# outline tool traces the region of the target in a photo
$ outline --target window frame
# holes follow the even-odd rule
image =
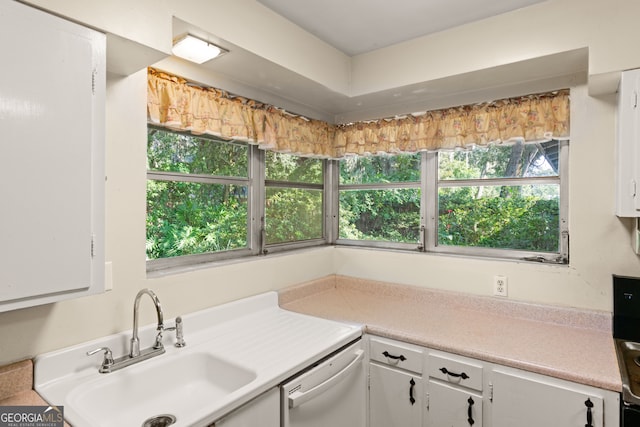
[[[569,264],[568,196],[569,140],[559,140],[559,176],[540,177],[451,180],[438,180],[438,151],[421,152],[421,179],[419,186],[421,193],[420,220],[420,241],[415,244],[381,241],[334,239],[333,243],[343,246],[363,247],[387,249],[409,250],[435,254],[457,255],[490,259],[501,259],[527,261],[555,264]],[[511,185],[543,184],[545,183],[559,184],[559,252],[555,253],[497,248],[438,245],[438,188],[485,185]],[[337,160],[333,178],[336,183],[336,190],[333,195],[333,203],[335,207],[332,212],[333,220],[332,225],[335,234],[339,236],[339,194],[341,190],[374,189],[418,188],[412,183],[349,184],[345,185],[339,184],[339,162]]]
[[[327,232],[329,225],[327,221],[327,210],[330,203],[327,196],[327,189],[330,182],[327,177],[328,173],[328,161],[322,158],[323,179],[323,183],[305,183],[301,182],[266,179],[266,153],[262,150],[262,162],[263,166],[262,181],[264,184],[263,193],[263,199],[259,205],[263,207],[263,213],[261,217],[260,236],[260,253],[264,254],[275,253],[284,251],[324,245],[328,243]],[[318,190],[322,191],[322,237],[296,241],[267,244],[266,228],[264,222],[266,215],[266,192],[267,188],[299,189],[306,190]]]
[[[568,194],[569,140],[558,140],[559,146],[559,171],[557,176],[541,177],[520,177],[485,179],[445,180],[438,180],[438,152],[432,152],[426,153],[426,163],[424,171],[427,175],[425,197],[426,210],[430,213],[427,217],[424,247],[424,251],[434,253],[498,258],[556,264],[569,264]],[[557,184],[559,188],[559,232],[558,253],[552,253],[535,251],[479,247],[469,247],[442,245],[437,245],[438,221],[437,215],[438,209],[438,189],[443,188],[462,187],[488,185],[503,185],[512,186],[544,183]]]
[[[417,188],[421,190],[420,223],[420,230],[423,230],[424,218],[424,211],[425,207],[423,202],[424,194],[424,180],[422,170],[421,171],[421,181],[401,182],[377,183],[353,184],[340,184],[340,169],[339,160],[333,160],[334,165],[332,178],[335,183],[332,196],[332,204],[333,210],[331,213],[333,221],[332,224],[332,230],[334,238],[332,242],[337,245],[343,246],[366,247],[385,249],[406,250],[417,250],[420,246],[419,242],[413,243],[383,241],[381,240],[366,240],[344,239],[339,238],[340,232],[339,227],[340,201],[340,191],[367,190],[387,190]],[[425,158],[421,157],[421,169],[423,166]]]
[[[228,261],[292,250],[329,245],[407,251],[496,259],[519,260],[555,264],[569,264],[569,232],[568,221],[569,199],[569,140],[559,140],[559,176],[543,177],[448,180],[438,180],[438,152],[420,152],[420,181],[358,184],[340,184],[340,160],[323,159],[323,184],[316,184],[266,179],[266,153],[255,145],[240,141],[224,139],[206,135],[197,135],[148,124],[148,128],[226,143],[238,143],[247,145],[248,166],[247,177],[235,177],[146,170],[146,180],[151,180],[246,186],[248,191],[247,198],[247,246],[243,248],[147,260],[146,264],[147,274],[163,275],[165,271],[196,268],[200,265],[223,261]],[[559,217],[559,253],[553,253],[480,247],[470,247],[437,245],[438,229],[438,188],[486,185],[514,185],[539,184],[545,182],[559,185],[560,208]],[[407,189],[416,187],[420,192],[420,237],[416,243],[404,243],[385,241],[339,239],[340,191],[363,190]],[[266,191],[268,187],[275,188],[322,190],[323,229],[321,238],[280,243],[266,244],[265,216],[266,212]]]
[[[256,207],[253,194],[260,191],[259,184],[260,162],[255,158],[261,154],[255,146],[247,145],[248,166],[247,177],[235,177],[227,176],[158,171],[146,170],[146,181],[153,180],[159,181],[188,182],[210,184],[246,186],[248,191],[247,200],[247,247],[223,251],[186,255],[146,260],[146,266],[147,274],[172,268],[189,267],[200,264],[218,261],[245,257],[257,254],[255,248],[256,235],[253,224],[256,218],[255,211]],[[232,143],[240,143],[231,139],[229,141],[206,135],[194,135],[188,132],[181,132],[149,124],[147,128],[199,138],[207,139],[213,142]]]
[[[189,132],[178,131],[147,123],[147,129],[154,129],[199,138],[207,139],[213,142],[247,144],[248,166],[247,177],[237,177],[201,174],[187,174],[176,172],[155,171],[147,170],[146,175],[146,180],[205,183],[206,184],[239,185],[247,187],[247,244],[245,248],[232,249],[223,251],[194,254],[146,260],[146,269],[148,274],[158,274],[171,269],[184,269],[195,268],[199,265],[245,258],[253,256],[324,245],[328,243],[327,235],[330,225],[327,221],[327,210],[330,203],[327,189],[331,182],[328,170],[330,161],[323,159],[323,184],[308,184],[288,181],[266,180],[266,153],[255,145],[241,141],[224,139],[208,135],[194,135]],[[266,244],[265,215],[266,187],[295,188],[322,190],[323,197],[323,237],[309,240],[271,244]]]

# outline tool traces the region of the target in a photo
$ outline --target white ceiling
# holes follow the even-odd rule
[[[188,32],[216,43],[228,50],[227,54],[198,66],[171,56],[156,64],[157,68],[182,76],[190,80],[280,107],[297,114],[333,123],[348,123],[493,100],[566,87],[570,84],[576,84],[576,79],[585,79],[588,60],[588,49],[580,49],[454,76],[395,87],[356,96],[331,90],[318,82],[238,46],[179,19],[174,18],[173,29],[174,36]],[[345,52],[355,53],[390,45],[450,26],[458,25],[543,1],[541,0],[272,0],[255,0],[257,4],[268,6],[305,29]]]
[[[348,0],[256,0],[275,12],[348,55],[352,56],[395,44],[422,36],[493,16],[538,3],[544,0]]]

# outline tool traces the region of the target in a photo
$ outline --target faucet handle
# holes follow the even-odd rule
[[[175,318],[175,326],[171,327],[163,328],[164,331],[176,331],[176,340],[175,347],[179,347],[180,348],[186,346],[186,343],[184,339],[183,332],[182,322],[182,318],[183,317],[179,316]]]
[[[175,346],[178,347],[182,347],[186,346],[186,342],[185,342],[183,334],[183,330],[182,317],[178,316],[175,321],[176,335],[176,341]]]
[[[163,348],[162,340],[163,338],[163,333],[164,331],[170,329],[168,328],[164,328],[164,326],[160,326],[157,330],[157,333],[154,344],[152,348],[155,349],[159,349]]]
[[[111,368],[114,364],[114,360],[112,355],[112,351],[107,347],[102,347],[86,352],[87,356],[93,355],[101,351],[104,351],[104,358],[101,366],[99,369],[99,373],[107,373],[111,371]]]

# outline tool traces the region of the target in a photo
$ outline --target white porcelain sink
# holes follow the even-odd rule
[[[65,419],[75,427],[138,427],[151,417],[167,414],[177,417],[173,427],[202,427],[210,425],[265,392],[278,386],[283,380],[360,336],[363,328],[355,324],[344,324],[279,309],[277,292],[270,292],[183,315],[187,347],[176,348],[169,336],[165,337],[166,353],[107,374],[100,374],[101,355],[87,356],[87,352],[104,347],[110,348],[117,357],[127,353],[132,332],[126,331],[37,356],[34,368],[34,388],[49,404],[64,406]],[[140,340],[145,346],[154,343],[157,326],[153,323],[140,328]]]
[[[207,353],[191,353],[168,358],[162,357],[125,368],[109,374],[101,374],[98,378],[75,387],[69,394],[66,403],[92,426],[142,426],[146,419],[159,415],[168,414],[175,417],[177,425],[188,425],[193,415],[217,400],[224,397],[246,385],[256,378],[256,373]]]

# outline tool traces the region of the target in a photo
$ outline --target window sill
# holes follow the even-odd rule
[[[165,268],[151,270],[147,269],[146,279],[157,279],[180,274],[186,274],[203,270],[219,268],[236,264],[247,263],[261,261],[268,259],[272,259],[290,255],[326,249],[331,247],[331,245],[318,246],[293,249],[285,251],[270,252],[265,255],[248,255],[232,258],[215,260],[192,264],[188,265],[172,266]]]

